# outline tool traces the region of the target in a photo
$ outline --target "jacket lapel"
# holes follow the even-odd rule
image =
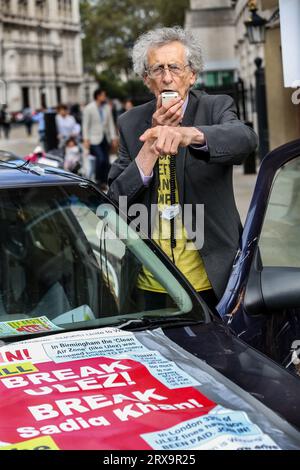
[[[149,102],[149,106],[145,117],[145,124],[148,126],[145,128],[148,128],[152,126],[152,117],[156,109],[156,100],[154,99]]]
[[[155,111],[156,104],[156,100],[153,100],[149,102],[146,110],[144,110],[143,115],[140,120],[138,127],[135,131],[138,135],[138,139],[147,129],[151,128],[152,122],[152,116]],[[143,143],[137,139],[136,155],[138,154],[141,149],[143,145]]]

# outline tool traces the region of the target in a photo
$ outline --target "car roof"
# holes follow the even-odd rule
[[[77,184],[81,182],[87,182],[87,180],[78,176],[61,169],[50,167],[44,165],[30,164],[12,153],[0,150],[0,188],[8,188],[32,186],[40,186],[44,184],[50,184],[48,185],[69,183]]]

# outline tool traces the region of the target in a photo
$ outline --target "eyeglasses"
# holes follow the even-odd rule
[[[162,77],[164,73],[165,73],[167,69],[173,76],[175,76],[179,77],[183,75],[185,71],[185,68],[190,66],[190,64],[184,65],[174,63],[174,64],[159,65],[155,65],[151,67],[150,67],[146,70],[149,77],[153,79]]]

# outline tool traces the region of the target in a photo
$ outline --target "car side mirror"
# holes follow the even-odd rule
[[[250,315],[257,315],[274,313],[290,308],[300,308],[300,268],[284,267],[264,267],[260,270],[252,269],[248,281],[245,294],[244,305],[246,312]]]

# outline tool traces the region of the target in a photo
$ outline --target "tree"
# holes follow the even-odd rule
[[[183,25],[185,9],[188,8],[189,0],[81,0],[81,19],[83,38],[83,51],[84,63],[87,70],[96,72],[96,66],[100,64],[104,65],[104,69],[111,70],[118,74],[125,74],[128,79],[131,70],[130,52],[135,41],[139,35],[148,30],[158,26],[162,26]]]
[[[124,88],[124,84],[112,70],[105,70],[98,74],[97,73],[96,79],[100,84],[102,89],[104,89],[109,97],[117,98],[121,101],[127,97],[126,92]]]
[[[156,0],[156,6],[159,13],[160,22],[164,26],[170,27],[175,25],[184,26],[185,15],[185,11],[189,8],[190,0]]]
[[[128,75],[131,69],[130,56],[129,52],[138,36],[143,32],[154,27],[158,24],[159,14],[152,0],[113,0],[102,0],[94,1],[82,0],[81,5],[81,10],[83,37],[83,52],[85,65],[91,68],[100,63],[105,64],[107,68]]]

